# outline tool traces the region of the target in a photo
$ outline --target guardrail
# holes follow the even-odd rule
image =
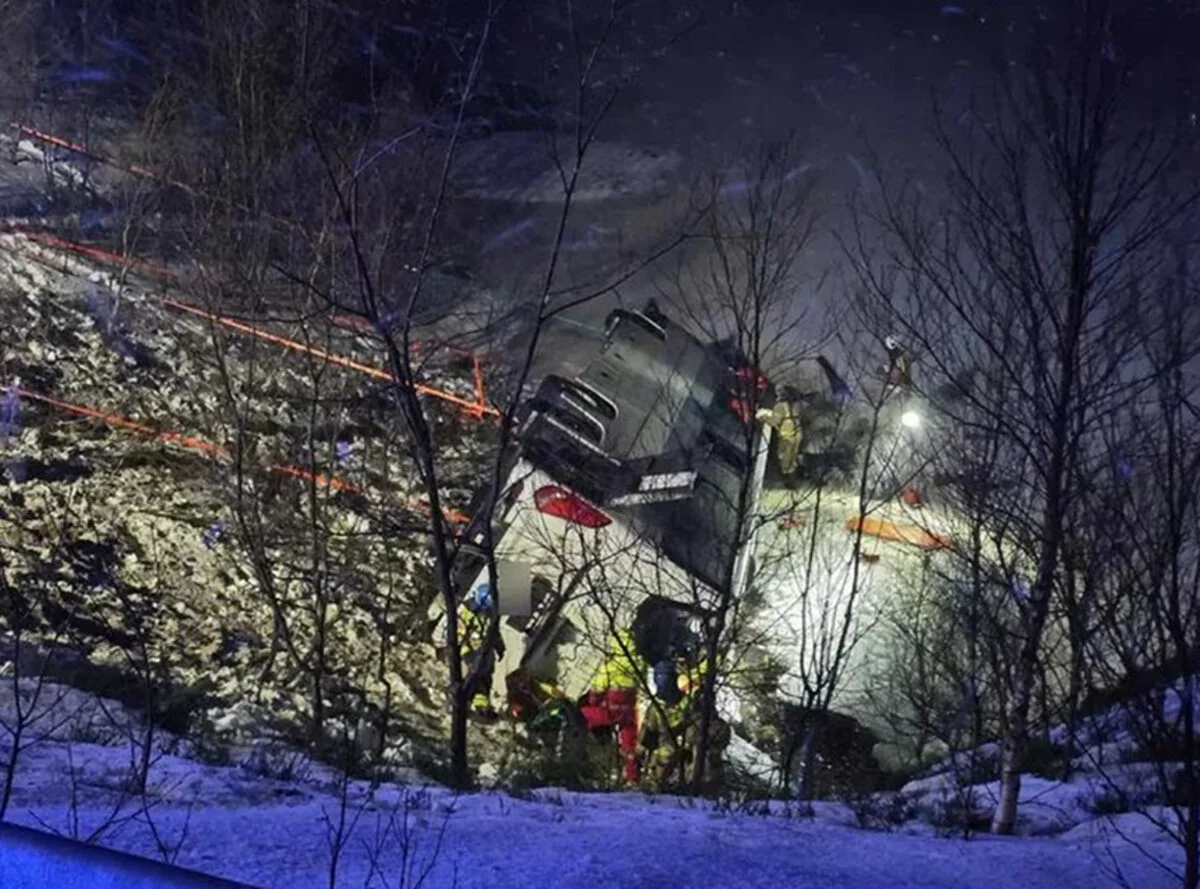
[[[18,825],[0,823],[0,889],[130,889],[257,889],[251,885],[224,879],[143,857],[104,848]]]

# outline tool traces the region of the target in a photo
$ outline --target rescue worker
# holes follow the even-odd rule
[[[471,716],[478,721],[493,722],[498,718],[498,713],[492,705],[490,695],[496,658],[504,654],[504,644],[497,633],[493,643],[488,638],[496,608],[495,597],[489,584],[484,583],[473,591],[464,602],[459,613],[459,629],[460,649],[464,679],[469,681]]]
[[[611,638],[609,648],[596,676],[581,701],[579,710],[590,732],[612,728],[616,729],[624,779],[631,784],[638,780],[637,746],[638,690],[640,677],[648,670],[635,647],[632,633],[628,630],[618,630]]]
[[[576,715],[573,704],[561,690],[551,682],[531,675],[521,667],[506,676],[506,683],[510,712],[513,718],[535,729],[556,724],[573,721]]]
[[[680,663],[678,671],[678,684],[671,694],[667,694],[663,688],[650,703],[644,718],[639,743],[641,757],[646,765],[646,782],[654,792],[660,792],[682,784],[688,780],[700,739],[702,682],[708,661],[702,659],[698,664]],[[723,755],[732,737],[729,725],[713,713],[709,728],[709,741],[706,758],[705,787],[719,787],[724,779]]]
[[[895,336],[887,336],[884,342],[888,358],[885,380],[887,384],[899,387],[908,387],[912,386],[911,369],[911,358]]]
[[[760,408],[757,413],[758,419],[775,429],[778,437],[778,448],[777,452],[780,470],[786,482],[791,479],[797,467],[802,437],[799,419],[800,411],[799,407],[800,395],[792,385],[783,385],[780,390],[780,395],[773,408]]]
[[[702,716],[702,682],[708,667],[708,659],[702,659],[693,669],[684,672],[680,679],[680,689],[687,704],[686,716],[683,727],[683,743],[686,763],[691,764],[699,744]],[[711,716],[704,774],[704,785],[707,790],[721,787],[724,782],[724,753],[732,739],[732,732],[728,723],[717,715],[715,709]]]
[[[639,759],[643,766],[643,778],[648,788],[653,792],[661,792],[681,783],[684,777],[685,754],[684,747],[684,731],[689,703],[676,684],[673,688],[665,686],[659,687],[656,694],[650,701],[643,719],[639,739]]]

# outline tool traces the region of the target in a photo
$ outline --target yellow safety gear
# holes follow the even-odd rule
[[[476,613],[463,604],[459,611],[459,632],[460,652],[464,657],[483,648],[486,638],[490,616],[485,613]]]
[[[640,685],[647,666],[635,650],[632,635],[629,630],[620,630],[613,635],[609,649],[592,683],[592,688],[599,690],[610,689],[637,689]]]
[[[800,427],[793,403],[782,400],[775,405],[767,422],[775,428],[781,440],[786,441],[797,441],[800,436]]]

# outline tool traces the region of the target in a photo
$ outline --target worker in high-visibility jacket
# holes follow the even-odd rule
[[[707,658],[701,658],[697,663],[679,662],[677,682],[674,687],[661,689],[650,702],[642,724],[639,742],[640,758],[645,764],[645,781],[653,791],[660,792],[681,785],[690,778],[688,771],[692,766],[700,738],[702,681],[708,668]],[[724,778],[723,754],[732,738],[730,726],[714,713],[709,725],[709,742],[706,755],[705,784],[711,788],[719,788]]]
[[[800,422],[799,393],[790,385],[781,386],[779,397],[772,408],[760,408],[757,413],[758,419],[775,429],[778,439],[778,460],[781,473],[787,479],[793,475],[796,469],[800,452],[802,432]]]
[[[493,681],[496,658],[504,654],[503,643],[498,634],[489,644],[488,633],[495,614],[496,603],[490,585],[485,583],[469,594],[460,609],[458,626],[463,675],[469,686],[471,716],[479,721],[492,722],[498,718],[498,714],[492,705],[490,693]]]
[[[624,779],[631,783],[638,781],[637,745],[638,727],[638,688],[648,668],[636,650],[631,631],[624,629],[614,633],[605,657],[589,689],[580,703],[580,713],[591,732],[615,727],[622,760],[622,770]]]
[[[642,769],[642,780],[651,792],[662,792],[683,783],[687,757],[684,748],[686,722],[690,701],[680,688],[683,680],[672,671],[670,685],[659,687],[648,703],[639,732],[639,759]]]

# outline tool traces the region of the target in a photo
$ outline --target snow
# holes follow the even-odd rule
[[[428,885],[497,888],[537,885],[596,887],[737,886],[896,889],[903,887],[1090,887],[1116,886],[1102,858],[1087,848],[1054,841],[986,838],[968,842],[855,830],[822,820],[718,812],[712,805],[623,794],[591,795],[548,792],[526,801],[495,792],[457,797],[446,790],[384,787],[372,798],[356,784],[349,819],[353,823],[338,872],[338,886],[395,886],[406,852],[417,873],[430,866]],[[177,864],[266,887],[328,886],[328,819],[337,819],[337,798],[294,787],[295,795],[271,802],[268,795],[247,786],[243,792],[192,809],[176,804],[157,805],[149,815],[160,835],[183,841]],[[134,820],[103,839],[106,846],[152,857],[155,847],[147,824]],[[61,806],[35,803],[14,813],[21,824],[65,825]],[[1170,884],[1119,848],[1126,871],[1139,874],[1137,885],[1150,889]],[[78,811],[85,830],[105,819],[109,809],[99,806]],[[8,857],[0,866],[0,886],[15,885],[14,862]],[[371,876],[374,858],[383,873]]]
[[[12,336],[0,337],[0,497],[6,544],[16,532],[50,527],[69,501],[83,537],[138,542],[124,550],[117,575],[129,584],[153,574],[161,591],[161,645],[173,652],[169,681],[181,689],[206,684],[214,690],[213,707],[198,717],[219,722],[224,708],[255,695],[261,703],[258,726],[272,718],[292,719],[302,708],[286,674],[260,692],[251,688],[258,670],[249,665],[274,621],[256,589],[219,483],[221,468],[180,449],[51,410],[31,396],[9,401],[4,391],[17,376],[25,390],[216,442],[226,439],[210,332],[188,316],[168,312],[153,284],[131,275],[119,289],[112,273],[11,232],[0,235],[0,326]],[[339,660],[368,695],[376,694],[374,656],[379,638],[372,601],[356,594],[404,580],[417,565],[422,543],[403,538],[387,543],[393,554],[345,552],[337,568],[355,583],[341,610]],[[380,441],[388,436],[366,422],[354,441],[353,459],[338,468],[338,475],[364,487],[366,502],[330,509],[334,537],[349,542],[365,519],[398,515],[396,497],[416,497],[407,458]],[[282,350],[270,358],[275,390],[264,391],[261,414],[253,419],[258,459],[267,464],[308,458],[293,431],[301,427],[296,400],[314,391],[301,359]],[[373,386],[353,375],[324,378],[325,392],[340,391],[338,403],[356,405],[353,417],[337,408],[322,416],[331,433],[319,446],[319,458],[334,457],[333,432],[377,410],[365,404]],[[461,506],[470,495],[479,462],[473,435],[447,440],[449,501]],[[361,361],[376,362],[369,339],[337,329],[327,331],[333,350]],[[396,657],[404,670],[438,669],[431,652],[414,645]],[[255,349],[241,339],[229,343],[230,368],[244,380]],[[54,544],[40,529],[35,542],[27,537],[22,558],[45,559]],[[442,716],[435,708],[405,698],[404,713],[433,722]],[[94,665],[122,664],[119,652],[94,646],[87,654]],[[16,170],[35,186],[38,170],[29,161],[12,168],[6,160],[1,179]],[[99,610],[112,601],[112,590],[89,589],[89,601]],[[469,375],[456,374],[441,383],[472,391]],[[267,488],[266,475],[255,475],[251,490]],[[396,706],[410,686],[397,684]],[[16,572],[23,566],[10,558],[9,569]],[[285,574],[290,555],[277,563]]]
[[[1078,825],[1059,838],[1034,837],[941,839],[915,824],[890,833],[860,830],[851,807],[841,803],[717,802],[635,793],[581,793],[549,788],[513,795],[500,790],[460,795],[437,785],[417,783],[414,772],[402,783],[343,782],[335,771],[286,748],[233,751],[234,765],[211,765],[180,755],[189,745],[160,732],[144,798],[129,789],[132,735],[136,735],[136,717],[111,701],[103,702],[58,686],[47,686],[43,696],[46,731],[38,732],[19,760],[9,822],[77,838],[95,834],[101,846],[154,859],[174,853],[176,865],[261,887],[328,887],[332,828],[346,815],[336,885],[347,887],[591,887],[810,887],[814,889],[897,889],[920,887],[1100,889],[1119,886],[1115,868],[1140,889],[1174,886],[1169,874],[1143,852],[1149,845],[1158,860],[1171,864],[1179,853],[1144,816],[1093,819],[1085,811],[1088,786],[1028,778],[1023,782],[1022,810],[1073,811]],[[22,858],[7,850],[0,858],[0,888],[26,886],[39,857]],[[931,799],[950,788],[946,773],[913,782],[904,792]],[[65,717],[109,714],[123,730],[103,733],[90,723]],[[9,739],[0,733],[0,760]],[[101,885],[90,875],[77,885]],[[11,711],[11,692],[0,712]],[[994,785],[977,788],[982,799]]]
[[[1090,819],[1082,822],[1060,836],[1060,841],[1091,846],[1103,845],[1115,836],[1131,843],[1153,845],[1174,844],[1163,828],[1172,829],[1177,823],[1177,814],[1171,809],[1163,807],[1149,807],[1143,811],[1120,813],[1115,815]]]
[[[1148,889],[1177,883],[1130,843],[1153,846],[1157,857],[1178,856],[1155,821],[1173,817],[1159,808],[1097,819],[1092,812],[1110,780],[1134,791],[1153,782],[1144,765],[1135,763],[1061,783],[1027,775],[1022,784],[1021,829],[1032,837],[962,841],[936,838],[911,821],[895,834],[857,831],[854,814],[843,804],[815,804],[811,819],[782,804],[735,807],[634,794],[576,794],[551,790],[518,799],[499,791],[459,797],[438,786],[349,784],[351,830],[338,873],[338,886],[414,885],[398,876],[407,868],[431,868],[426,886],[749,886],[850,887],[961,886],[1098,887],[1118,885],[1110,864],[1115,860],[1131,884]],[[45,733],[23,755],[9,818],[19,823],[83,834],[109,821],[116,804],[127,817],[101,837],[105,845],[155,857],[156,836],[181,845],[178,864],[264,886],[328,886],[329,821],[338,818],[337,774],[299,753],[263,742],[230,752],[231,766],[206,765],[187,758],[191,745],[160,733],[145,801],[129,794],[127,778],[138,727],[118,705],[68,691],[43,700]],[[616,143],[596,144],[575,198],[592,200],[652,193],[679,175],[680,158]],[[97,347],[102,332],[74,309],[80,334],[92,348],[77,372],[56,348],[32,339],[34,313],[25,305],[15,339],[36,363],[67,364],[66,383],[115,403],[114,388],[93,383],[121,369]],[[561,200],[561,181],[545,155],[530,151],[528,137],[506,134],[508,152],[524,153],[536,166],[501,184],[483,174],[467,194],[535,203]],[[73,284],[32,264],[15,262],[15,239],[7,238],[9,276],[29,297],[78,295],[85,276],[75,268]],[[90,181],[88,174],[27,139],[10,145],[27,159],[25,170],[82,186]],[[912,781],[905,789],[924,818],[956,790],[949,773]],[[262,713],[234,705],[212,716],[218,733],[245,738],[265,721]],[[206,580],[214,557],[200,551],[207,520],[174,541]],[[766,778],[775,767],[760,751],[736,736],[729,757]],[[166,350],[180,335],[154,337],[147,328],[178,329],[144,304],[138,313],[141,335]],[[505,250],[532,233],[532,218],[496,234],[484,249]],[[1,857],[0,887],[30,884],[19,860]],[[993,782],[971,788],[977,811],[987,813],[999,788]],[[1098,749],[1109,764],[1129,749],[1119,738]],[[593,249],[603,232],[590,230],[571,250]],[[862,188],[871,188],[861,161],[846,154]],[[489,140],[477,153],[502,155],[497,140]],[[225,672],[223,686],[240,690],[243,684]],[[179,412],[197,408],[182,393]],[[962,8],[945,6],[941,15],[962,16]],[[96,488],[81,482],[76,489],[92,495]],[[824,95],[812,84],[808,88],[822,105]],[[8,751],[0,731],[0,755]]]

